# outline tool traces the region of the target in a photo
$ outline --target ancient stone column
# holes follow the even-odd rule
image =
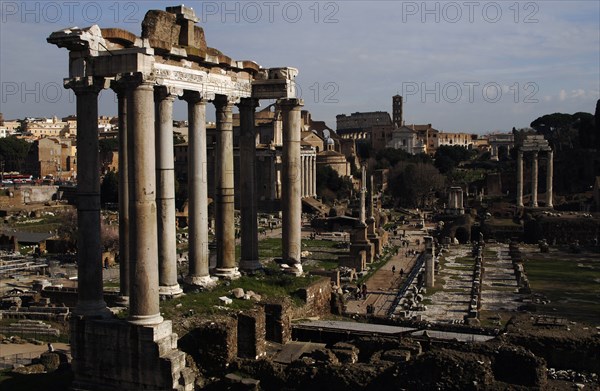
[[[173,130],[173,105],[176,95],[163,86],[155,88],[156,118],[155,122],[156,140],[156,178],[157,192],[156,197],[158,221],[157,227],[158,235],[159,294],[170,296],[180,296],[183,292],[177,281],[177,259],[175,189]]]
[[[98,94],[104,87],[104,78],[87,77],[68,80],[64,87],[73,89],[76,96],[77,132],[77,196],[78,232],[77,251],[78,273],[78,299],[75,314],[90,317],[109,317],[110,313],[103,298],[102,257],[102,250],[100,232],[101,226],[100,203],[100,167],[98,133]]]
[[[297,274],[302,273],[301,256],[301,215],[302,209],[301,196],[301,109],[303,105],[302,99],[281,99],[276,102],[281,107],[283,119],[282,183],[281,192],[282,218],[282,237],[283,261],[289,265],[292,272]]]
[[[156,166],[154,112],[154,83],[150,80],[145,80],[142,75],[136,75],[132,81],[133,89],[131,97],[128,101],[128,113],[132,128],[132,138],[128,144],[131,170],[130,203],[130,219],[132,246],[131,252],[130,289],[130,306],[129,321],[134,324],[147,325],[159,324],[163,321],[159,307],[158,248],[156,201]]]
[[[361,224],[365,224],[366,220],[366,210],[365,206],[366,200],[366,164],[363,163],[361,166],[361,177],[360,200],[360,208],[359,219]]]
[[[306,161],[306,157],[305,155],[301,155],[301,180],[302,178],[301,186],[301,190],[302,198],[306,197],[307,177]]]
[[[532,155],[532,177],[531,190],[532,198],[531,203],[532,207],[538,207],[538,197],[537,199],[538,193],[538,153],[536,150]]]
[[[425,258],[425,286],[428,288],[432,288],[435,284],[435,261],[433,239],[431,236],[424,236],[425,248],[424,254]]]
[[[316,157],[312,155],[310,162],[310,189],[311,187],[310,193],[311,197],[315,197],[316,195]]]
[[[552,208],[553,206],[553,151],[549,150],[547,153],[547,169],[546,176],[547,174],[546,181],[546,207]]]
[[[186,284],[201,286],[211,286],[215,284],[209,274],[208,203],[206,122],[206,102],[215,96],[205,96],[195,91],[185,91],[182,98],[188,105],[188,239],[189,245],[188,249],[189,267],[188,275],[184,279]]]
[[[516,201],[517,207],[524,207],[523,200],[523,151],[519,149],[517,159],[517,197]]]
[[[120,304],[127,305],[129,301],[129,262],[130,258],[129,254],[130,250],[129,225],[129,184],[127,147],[128,143],[127,99],[130,94],[126,85],[114,81],[110,87],[117,93],[118,102],[119,134],[119,154],[118,159],[119,169],[118,173],[119,177],[119,187],[118,191],[119,207],[119,257],[120,279],[120,296],[119,300]]]
[[[215,274],[220,277],[229,278],[240,277],[236,267],[235,250],[234,192],[234,171],[232,110],[235,98],[218,94],[213,103],[216,109],[216,132],[217,136],[215,166],[216,177],[215,184],[215,233],[217,245],[217,265]]]
[[[250,98],[243,98],[238,105],[240,116],[240,188],[241,234],[241,257],[239,267],[242,271],[252,272],[262,267],[259,261],[258,242],[257,201],[255,177],[256,177],[256,135],[254,123],[255,117],[255,109],[258,105],[258,100]]]

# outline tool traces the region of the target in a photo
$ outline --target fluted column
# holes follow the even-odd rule
[[[538,153],[536,150],[532,155],[532,177],[531,190],[532,198],[531,203],[532,207],[538,207]]]
[[[128,145],[129,150],[131,173],[130,198],[130,224],[132,228],[130,235],[132,239],[130,281],[130,308],[129,321],[134,324],[151,325],[161,323],[163,319],[160,315],[159,302],[158,253],[156,199],[156,166],[154,112],[154,83],[150,80],[146,80],[140,75],[135,75],[131,81],[133,90],[131,97],[128,101],[128,119],[131,123],[132,137]]]
[[[282,110],[283,122],[282,180],[281,194],[282,216],[282,237],[283,261],[289,265],[292,272],[302,273],[301,256],[301,171],[301,108],[304,102],[300,99],[281,99],[276,102]]]
[[[77,252],[78,274],[78,300],[74,313],[88,317],[109,317],[110,313],[103,298],[102,258],[101,254],[102,250],[100,232],[101,226],[100,203],[100,168],[98,130],[98,94],[104,87],[104,79],[88,77],[79,79],[73,79],[65,83],[65,87],[73,89],[76,96],[77,131],[77,199],[78,231]]]
[[[119,187],[118,191],[119,207],[119,257],[120,279],[120,295],[119,302],[123,305],[127,305],[129,301],[129,277],[130,243],[129,232],[130,228],[129,223],[129,193],[128,154],[127,155],[128,138],[127,102],[130,92],[123,83],[113,82],[110,87],[116,92],[118,100],[118,111],[119,141],[118,160],[119,168],[118,172],[119,178]]]
[[[516,201],[517,207],[524,207],[523,200],[523,151],[519,149],[517,157],[517,197]]]
[[[182,294],[183,292],[177,281],[177,254],[176,231],[175,184],[173,134],[173,103],[177,95],[165,87],[155,87],[156,118],[155,122],[156,140],[156,176],[157,192],[156,197],[158,221],[157,220],[158,242],[159,289],[160,295],[175,296]]]
[[[215,230],[217,246],[217,266],[215,275],[226,278],[235,278],[239,276],[236,265],[235,254],[234,192],[234,174],[232,109],[236,99],[219,94],[214,101],[216,112],[216,131],[217,135],[215,169],[216,178],[215,183]]]
[[[215,96],[205,96],[198,92],[192,91],[185,91],[182,98],[188,103],[188,229],[189,245],[188,249],[189,269],[188,273],[184,280],[186,284],[201,286],[210,286],[216,284],[209,275],[208,203],[207,166],[206,114],[206,103]]]
[[[256,133],[254,124],[255,116],[255,109],[258,105],[258,100],[250,98],[243,98],[238,105],[240,116],[240,152],[239,156],[240,162],[240,199],[241,221],[241,256],[239,268],[243,271],[252,272],[262,267],[259,261],[258,240],[257,203],[255,176],[256,178]]]
[[[547,174],[546,181],[546,207],[553,208],[553,151],[549,150],[547,153],[547,169],[546,176]]]

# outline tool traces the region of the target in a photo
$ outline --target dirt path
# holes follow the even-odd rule
[[[11,356],[17,354],[29,355],[32,357],[36,357],[45,352],[49,350],[46,344],[42,345],[37,345],[28,343],[24,344],[18,344],[12,343],[10,344],[0,344],[0,357],[4,357]],[[69,354],[70,354],[70,344],[61,343],[55,342],[57,343],[51,343],[55,351],[63,352]]]

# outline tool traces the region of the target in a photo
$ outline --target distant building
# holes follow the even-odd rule
[[[69,135],[69,124],[59,119],[54,115],[51,119],[46,118],[38,119],[34,118],[26,120],[24,124],[24,132],[36,138],[49,137],[64,137]]]
[[[417,131],[407,126],[402,126],[398,128],[395,128],[392,132],[392,138],[386,145],[387,149],[388,148],[398,149],[411,154],[425,153],[425,146],[423,142],[419,140]]]
[[[47,137],[34,141],[30,149],[26,161],[27,173],[40,178],[50,177],[64,179],[73,179],[76,175],[77,160],[76,159],[76,148],[71,139]]]
[[[343,177],[347,177],[351,176],[351,167],[345,155],[337,151],[336,150],[335,140],[329,137],[326,141],[326,150],[321,152],[322,153],[317,154],[317,166],[329,166],[338,173],[339,176]]]
[[[473,135],[465,133],[459,133],[439,132],[435,138],[434,136],[434,141],[436,149],[441,146],[460,146],[469,149],[473,148]]]

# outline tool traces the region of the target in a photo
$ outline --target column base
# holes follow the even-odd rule
[[[239,267],[240,270],[245,272],[249,272],[251,273],[262,269],[263,267],[259,260],[240,260]]]
[[[87,318],[102,319],[108,319],[113,317],[112,312],[108,308],[104,300],[96,301],[90,301],[78,300],[77,305],[73,311],[74,315],[82,316]]]
[[[115,304],[120,307],[128,307],[129,305],[129,296],[120,296],[115,300]]]
[[[294,275],[298,277],[303,275],[303,270],[302,265],[298,263],[298,264],[286,265],[287,267],[284,266],[283,269],[284,273]]]
[[[198,287],[202,287],[206,289],[210,289],[216,286],[218,278],[209,276],[187,276],[183,279],[185,284]]]
[[[232,280],[237,279],[241,277],[241,275],[237,267],[233,267],[235,268],[216,268],[214,272],[214,275],[220,278],[222,278],[228,280]]]
[[[148,326],[152,326],[157,325],[163,322],[163,317],[158,314],[152,315],[130,315],[127,321],[132,324],[137,325]]]
[[[159,286],[159,295],[161,296],[165,296],[169,298],[174,298],[183,295],[183,291],[179,284],[174,284],[176,285],[166,286]]]

